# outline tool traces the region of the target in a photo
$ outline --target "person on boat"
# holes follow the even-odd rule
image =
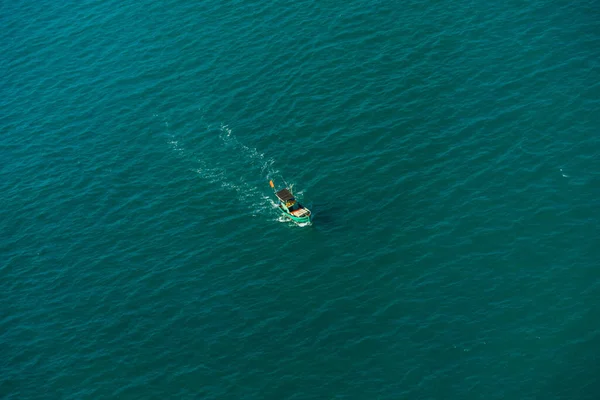
[[[289,211],[292,211],[296,202],[295,200],[288,200],[285,204]]]

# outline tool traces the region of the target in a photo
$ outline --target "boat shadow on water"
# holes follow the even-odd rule
[[[338,228],[342,228],[342,220],[334,205],[330,203],[320,203],[310,203],[306,205],[312,210],[312,224],[315,228],[320,229],[330,230]]]

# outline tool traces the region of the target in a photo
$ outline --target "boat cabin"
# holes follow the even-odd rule
[[[299,209],[300,207],[298,203],[295,199],[291,192],[287,189],[283,189],[277,192],[276,191],[276,195],[284,206],[286,207],[289,212],[292,212]]]

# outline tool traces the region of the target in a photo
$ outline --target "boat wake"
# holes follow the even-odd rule
[[[312,222],[303,222],[305,223],[296,222],[282,215],[279,215],[275,220],[275,221],[286,224],[292,226],[304,227],[313,225],[312,224]]]
[[[275,161],[273,158],[267,158],[264,153],[259,152],[256,148],[249,147],[239,141],[239,139],[233,134],[231,129],[228,125],[222,124],[220,127],[220,133],[219,137],[223,143],[225,147],[235,151],[232,153],[237,157],[243,159],[247,163],[258,169],[263,177],[268,180],[273,176],[278,174],[280,172],[274,167]]]
[[[275,211],[278,206],[268,194],[268,187],[267,182],[274,177],[282,181],[274,159],[266,156],[255,148],[248,146],[238,139],[228,125],[222,124],[216,129],[210,125],[206,125],[206,131],[200,135],[189,132],[178,134],[169,131],[169,123],[163,120],[163,125],[167,130],[165,134],[167,144],[173,153],[194,173],[207,182],[235,196],[239,201],[249,205],[248,212],[255,216],[262,214],[267,215]]]
[[[306,222],[304,223],[293,223],[296,225],[300,227],[312,226],[312,222]]]
[[[255,183],[261,188],[264,182],[274,179],[284,183],[286,187],[290,189],[298,200],[302,202],[303,191],[294,191],[295,183],[287,183],[277,168],[275,168],[275,159],[265,157],[264,153],[259,152],[256,148],[249,147],[242,143],[233,133],[229,126],[222,124],[220,127],[220,133],[219,137],[226,146],[233,150],[231,153],[244,160],[247,165],[255,169],[256,176],[261,176],[260,180]],[[279,204],[270,197],[263,195],[271,206],[269,210],[278,214],[276,221],[301,227],[310,226],[313,222],[305,222],[303,223],[294,221],[281,215],[278,209]],[[264,188],[259,191],[263,193]],[[257,190],[254,186],[252,190]]]

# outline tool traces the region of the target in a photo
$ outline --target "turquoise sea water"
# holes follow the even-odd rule
[[[600,4],[596,1],[481,2],[385,1],[347,2],[203,1],[14,1],[0,6],[0,399],[600,399],[600,263],[598,210],[600,203]],[[301,227],[279,220],[268,179],[282,186],[287,182],[315,215],[313,226]]]

